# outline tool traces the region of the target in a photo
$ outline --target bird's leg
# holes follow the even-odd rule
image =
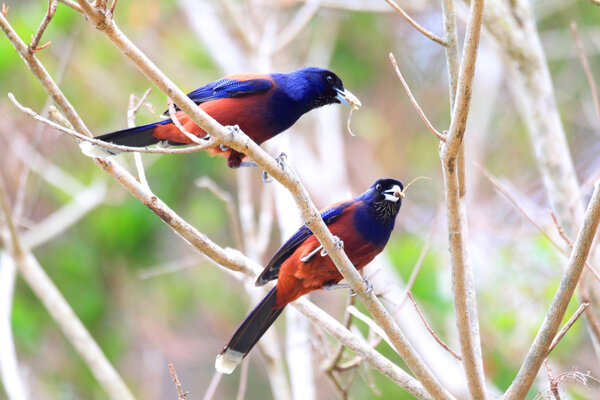
[[[229,125],[224,128],[228,129],[232,140],[233,140],[235,136],[240,130],[239,126],[237,124],[235,125]],[[226,151],[230,149],[230,147],[222,144],[220,146],[221,151],[225,152]],[[208,133],[203,139],[207,139],[211,137]]]
[[[323,257],[327,255],[327,253],[325,249],[324,249],[322,245],[319,245],[318,247],[308,253],[304,255],[300,258],[300,261],[306,263],[320,251],[320,255]],[[343,246],[343,242],[339,237],[335,236],[334,237],[334,246],[337,248],[342,248]]]
[[[300,258],[300,261],[305,263],[307,262],[318,252],[323,249],[323,246],[321,245],[309,253],[305,255]]]
[[[324,285],[323,288],[325,290],[346,289],[350,289],[350,294],[348,294],[352,297],[355,296],[359,293],[358,292],[354,292],[349,284],[345,283],[346,284],[334,284]],[[366,279],[368,278],[363,278],[364,283],[367,287],[367,289],[366,293],[369,293],[373,291],[373,285]]]
[[[343,248],[344,246],[344,242],[337,236],[333,236],[334,247],[337,249]],[[328,254],[326,250],[324,249],[322,249],[320,255],[323,257],[327,255]]]

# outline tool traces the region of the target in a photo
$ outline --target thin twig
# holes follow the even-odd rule
[[[562,338],[576,321],[586,309],[590,303],[586,302],[581,304],[574,314],[563,327],[556,336],[553,340],[548,350],[547,357],[560,341]]]
[[[430,131],[440,140],[444,142],[446,141],[445,135],[436,130],[431,123],[424,113],[422,109],[414,97],[408,85],[399,69],[398,65],[394,56],[391,52],[389,57],[397,75],[403,86],[409,98],[415,109]]]
[[[77,1],[69,0],[60,0],[58,1],[70,8],[80,13],[83,13],[83,11],[80,6],[75,2]]]
[[[176,371],[172,362],[170,360],[168,366],[173,382],[175,385],[178,395],[178,400],[186,400],[187,396],[187,392],[183,392],[182,386],[177,376]]]
[[[246,357],[242,362],[240,376],[238,392],[235,400],[244,400],[246,392],[248,380],[249,361],[249,357]]]
[[[38,47],[40,41],[49,23],[53,17],[56,11],[57,7],[57,0],[48,0],[48,8],[44,18],[39,27],[29,46],[29,50],[33,53],[43,49],[48,46],[52,42],[48,42],[42,46]]]
[[[174,124],[179,130],[183,134],[190,140],[194,143],[200,145],[205,144],[207,139],[202,139],[186,130],[179,120],[177,116],[174,104],[172,100],[168,98],[168,112],[171,119]]]
[[[558,386],[558,381],[553,375],[547,359],[547,357],[544,361],[544,363],[546,370],[549,382],[549,390],[552,394],[555,400],[561,400],[560,391],[559,393]]]
[[[579,56],[587,78],[592,94],[593,100],[598,118],[600,118],[600,100],[598,94],[597,87],[593,76],[591,70],[582,42],[579,35],[577,26],[575,22],[571,22],[571,28],[573,35],[575,41],[577,46]],[[600,0],[597,0],[599,5],[600,4]]]
[[[411,292],[406,293],[414,306],[416,311],[420,317],[425,326],[428,331],[433,337],[437,343],[458,360],[462,362],[462,357],[457,353],[453,350],[438,337],[428,323],[419,307],[414,298]]]
[[[127,112],[127,123],[129,128],[135,127],[135,116],[137,112],[141,106],[145,101],[152,89],[148,88],[142,97],[136,105],[135,101],[136,99],[135,95],[131,94]],[[133,152],[134,158],[139,180],[141,184],[150,190],[149,184],[146,176],[142,158],[141,153]]]
[[[447,42],[443,39],[437,36],[426,29],[420,25],[407,14],[395,1],[391,0],[384,0],[395,10],[410,24],[418,31],[425,36],[431,40],[443,46],[447,46]]]
[[[201,151],[214,146],[216,142],[212,138],[204,141],[202,145],[191,146],[183,148],[174,149],[141,147],[134,147],[118,145],[93,138],[60,125],[42,116],[31,109],[20,104],[11,92],[8,96],[15,106],[38,121],[43,123],[57,130],[81,140],[89,142],[95,145],[120,152],[133,152],[159,154],[186,154]]]
[[[205,394],[203,398],[203,400],[212,400],[213,397],[219,384],[222,377],[222,373],[215,371],[215,372],[210,382]]]

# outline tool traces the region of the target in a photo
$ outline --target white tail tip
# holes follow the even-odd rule
[[[244,354],[240,352],[233,350],[228,349],[223,353],[218,355],[215,362],[215,367],[218,372],[225,374],[231,374],[235,369],[239,363],[243,360]]]
[[[86,141],[84,141],[79,144],[82,153],[89,157],[94,158],[105,158],[114,155],[107,149],[101,146],[98,146]]]

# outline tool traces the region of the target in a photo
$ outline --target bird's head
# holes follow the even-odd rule
[[[394,221],[400,209],[404,195],[404,187],[401,181],[389,178],[383,178],[378,180],[365,192],[359,197],[370,205],[373,209],[378,219],[385,221]]]
[[[348,105],[357,110],[361,105],[360,100],[349,91],[345,89],[342,80],[334,73],[324,69],[313,67],[308,67],[289,73],[286,84],[290,90],[290,93],[293,97],[306,103],[311,109],[334,103],[340,103]]]

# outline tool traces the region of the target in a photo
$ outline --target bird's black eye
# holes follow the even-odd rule
[[[333,85],[334,81],[334,79],[331,75],[327,75],[326,78],[327,82],[331,85]]]
[[[375,187],[375,190],[379,192],[381,192],[383,188],[381,184],[377,184]]]

